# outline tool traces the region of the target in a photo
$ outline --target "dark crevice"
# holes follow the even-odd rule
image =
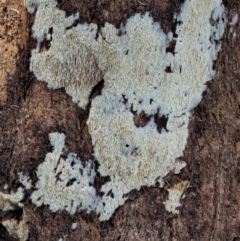
[[[114,194],[113,194],[112,190],[110,190],[107,195],[107,196],[111,196],[109,197],[114,198]]]
[[[49,28],[48,35],[50,35],[48,36],[45,36],[44,39],[40,44],[40,46],[39,53],[45,51],[46,51],[51,47],[51,43],[52,39],[53,28]],[[49,36],[51,37],[48,39]]]
[[[61,157],[59,157],[58,160],[56,167],[55,166],[54,171],[56,171],[61,159]]]
[[[18,239],[14,237],[11,236],[8,232],[6,228],[0,223],[0,241],[18,241]]]
[[[2,211],[2,220],[5,220],[16,219],[18,222],[22,220],[23,210],[22,208],[18,207],[17,207],[13,210]]]
[[[167,66],[165,70],[166,73],[173,73],[171,67],[172,66]]]
[[[236,173],[236,177],[237,183],[240,183],[240,170],[239,167]]]
[[[136,113],[135,113],[133,118],[135,126],[139,127],[143,127],[147,125],[147,124],[150,120],[152,116],[150,115],[149,117],[143,110],[139,115]]]
[[[103,177],[98,173],[100,172],[97,172],[95,177],[93,185],[96,190],[96,195],[101,197],[105,194],[101,191],[102,186],[106,183],[111,181],[110,177],[109,176],[105,176]]]
[[[77,181],[76,178],[71,178],[73,179],[70,179],[66,185],[68,187],[72,185],[73,185],[73,183]]]
[[[67,27],[66,30],[73,29],[71,28],[78,26],[76,25],[83,23],[79,20],[81,19],[76,19],[72,25]]]
[[[96,97],[96,96],[101,95],[102,91],[102,90],[104,87],[104,81],[103,79],[97,83],[93,88],[91,92],[90,97],[89,96],[90,101]]]
[[[62,172],[58,172],[60,173],[57,173],[56,177],[55,175],[56,182],[61,181],[62,181],[60,178],[60,174],[61,176]]]
[[[100,173],[98,171],[100,165],[95,159],[94,163],[94,167],[92,168],[94,168],[96,173],[94,181],[92,185],[95,189],[96,191],[96,195],[100,197],[101,197],[105,194],[101,191],[102,186],[106,183],[111,181],[111,180],[110,176],[104,176],[104,177],[100,175]]]
[[[170,41],[169,45],[166,49],[167,54],[169,52],[173,54],[174,56],[175,52],[176,40],[174,39]]]
[[[129,101],[128,100],[125,95],[122,95],[124,105],[125,104]]]
[[[156,113],[154,116],[154,122],[156,123],[158,132],[161,133],[163,128],[167,131],[169,130],[167,130],[167,126],[168,118],[164,115],[160,116],[159,113]]]

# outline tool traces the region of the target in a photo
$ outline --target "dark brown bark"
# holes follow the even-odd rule
[[[193,111],[189,128],[189,136],[183,159],[188,164],[179,175],[171,175],[167,177],[164,189],[156,187],[148,188],[144,187],[138,192],[133,191],[124,206],[118,208],[110,220],[101,223],[95,214],[78,213],[72,216],[64,211],[53,213],[45,205],[37,209],[30,201],[30,191],[24,198],[24,210],[27,216],[30,233],[29,241],[42,240],[88,240],[152,240],[208,240],[235,241],[240,240],[240,91],[240,23],[237,24],[232,32],[231,26],[227,25],[222,42],[222,50],[215,64],[216,76],[208,85],[201,102]],[[48,89],[45,83],[37,81],[34,75],[29,72],[29,62],[30,52],[35,44],[31,36],[31,27],[35,18],[26,13],[23,6],[17,1],[1,1],[0,8],[0,27],[3,32],[0,37],[0,43],[5,45],[4,52],[4,59],[0,60],[1,79],[0,102],[0,189],[4,192],[17,189],[20,185],[17,173],[22,172],[28,174],[33,181],[33,186],[37,179],[35,173],[37,166],[44,161],[45,154],[51,151],[51,147],[48,137],[48,133],[58,131],[66,134],[66,146],[72,151],[77,153],[85,161],[92,157],[93,150],[86,122],[90,106],[84,111],[77,107],[63,89],[53,91]],[[176,24],[172,22],[174,12],[178,12],[183,1],[157,0],[115,1],[59,0],[58,8],[66,11],[68,15],[79,10],[81,14],[79,21],[93,22],[102,27],[106,21],[114,24],[118,27],[136,12],[143,13],[149,10],[155,21],[160,22],[164,31],[174,30]],[[166,211],[163,202],[167,197],[167,189],[182,180],[190,180],[190,186],[185,193],[186,197],[182,201],[182,206],[178,215],[174,215]],[[224,2],[228,10],[227,17],[230,22],[233,15],[240,12],[240,1],[225,0]],[[135,117],[138,124],[144,126],[148,118],[143,114]],[[0,239],[11,240],[5,229],[0,226]],[[100,93],[101,85],[93,91],[91,98]],[[74,221],[78,223],[77,229],[73,231],[70,227]],[[105,181],[99,177],[96,184],[97,188]],[[7,182],[8,190],[2,189]],[[19,10],[19,14],[10,9]],[[12,50],[18,48],[17,54]],[[237,33],[233,39],[233,31]]]

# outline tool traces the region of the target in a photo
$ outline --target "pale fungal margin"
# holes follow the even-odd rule
[[[77,228],[77,223],[72,223],[71,229],[74,230]]]
[[[28,225],[27,218],[24,212],[21,220],[19,221],[15,219],[6,220],[2,221],[2,225],[8,230],[9,234],[10,234],[15,238],[21,241],[27,241],[29,237],[29,230]]]
[[[29,235],[29,231],[27,222],[27,218],[25,214],[24,209],[23,212],[21,220],[14,219],[14,218],[10,219],[2,220],[2,224],[8,231],[13,237],[17,238],[22,241],[24,241],[28,240]],[[20,188],[18,188],[16,192],[12,192],[9,194],[4,193],[0,192],[0,210],[5,211],[10,211],[18,209],[23,207],[24,206],[21,202],[21,201],[24,197],[24,190],[21,186]]]
[[[232,35],[233,41],[236,37],[236,32],[235,27],[237,26],[235,26],[237,23],[239,19],[239,15],[237,13],[232,17],[232,21],[229,23],[231,27],[230,28],[230,33],[232,33]]]
[[[11,192],[11,194],[7,194],[0,192],[0,210],[6,211],[9,210],[14,210],[14,209],[16,206],[23,207],[23,205],[20,201],[23,199],[24,195],[24,189],[20,187],[21,188],[18,188],[16,192]]]
[[[169,194],[168,199],[168,200],[164,202],[164,203],[166,210],[175,214],[178,214],[179,212],[180,211],[176,209],[181,206],[182,206],[180,202],[185,196],[183,194],[185,190],[189,187],[189,181],[183,181],[179,183],[174,185],[173,187],[168,189]]]
[[[32,186],[32,181],[29,176],[24,175],[21,171],[19,174],[18,172],[19,178],[19,182],[24,186],[26,190],[29,190]]]
[[[235,14],[234,17],[233,16],[231,23],[230,21],[230,25],[236,25],[238,21],[239,16],[237,15],[239,14]]]
[[[171,172],[179,173],[186,164],[177,158],[182,156],[188,138],[188,125],[191,111],[201,100],[202,94],[206,87],[205,83],[214,77],[213,63],[221,49],[220,40],[226,26],[225,9],[221,0],[188,0],[183,4],[181,12],[176,18],[181,24],[177,26],[175,39],[176,43],[174,54],[165,52],[169,43],[173,38],[173,33],[164,34],[158,23],[154,23],[148,13],[142,16],[137,14],[128,20],[122,35],[118,37],[118,31],[113,25],[106,23],[96,39],[98,28],[96,24],[79,24],[75,27],[68,29],[80,15],[76,14],[66,18],[64,12],[56,8],[56,2],[52,0],[24,0],[29,12],[36,10],[35,22],[33,26],[33,34],[38,42],[37,48],[32,51],[31,63],[30,67],[38,79],[47,82],[50,88],[65,87],[66,91],[81,108],[85,108],[88,103],[90,92],[97,82],[104,78],[104,87],[101,95],[92,100],[89,118],[87,122],[92,139],[94,150],[94,156],[100,165],[98,170],[101,176],[110,176],[110,181],[104,184],[101,190],[104,195],[100,198],[96,198],[94,190],[89,181],[94,179],[94,171],[91,172],[91,165],[87,166],[90,176],[77,174],[70,164],[70,160],[78,157],[72,155],[65,160],[59,157],[64,146],[64,141],[57,144],[57,140],[53,141],[54,136],[59,134],[51,134],[50,138],[54,149],[53,153],[48,153],[44,163],[39,166],[37,172],[39,179],[36,187],[38,190],[32,193],[32,201],[38,205],[48,204],[51,210],[65,209],[73,214],[77,209],[77,203],[81,203],[81,209],[96,211],[100,216],[100,221],[109,219],[117,207],[123,204],[127,198],[123,196],[134,189],[139,190],[141,186],[151,186],[158,182],[163,186],[164,182],[163,178]],[[153,117],[145,126],[138,129],[134,123],[133,112],[140,114],[143,110],[146,115],[152,116],[156,114],[167,117],[167,127],[159,133]],[[78,185],[65,188],[68,180],[73,176],[82,183],[81,190],[88,190],[92,188],[91,193],[78,191]],[[48,50],[40,51],[40,44],[44,39],[51,40],[51,45]],[[59,165],[65,173],[60,175],[62,182],[56,183],[55,175]],[[80,168],[84,174],[84,169],[80,160],[76,159],[77,165],[76,169]],[[170,73],[166,72],[167,67],[171,69]],[[70,194],[72,201],[68,201]]]

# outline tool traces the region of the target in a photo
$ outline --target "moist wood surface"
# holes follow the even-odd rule
[[[72,216],[64,211],[53,213],[45,206],[37,208],[32,204],[29,198],[31,193],[27,193],[24,199],[24,211],[27,216],[30,233],[29,241],[62,240],[105,241],[125,240],[144,241],[171,240],[175,241],[188,240],[204,241],[208,240],[235,241],[240,240],[240,106],[240,23],[235,26],[227,26],[222,43],[222,50],[215,64],[216,75],[213,81],[208,84],[201,103],[193,110],[189,130],[189,136],[183,159],[188,164],[179,175],[170,175],[166,177],[166,186],[162,189],[155,187],[150,188],[142,187],[139,192],[134,191],[129,194],[129,198],[123,207],[118,208],[112,218],[108,221],[100,223],[95,214],[78,213]],[[86,122],[89,112],[90,104],[84,111],[77,107],[63,89],[53,91],[48,89],[45,83],[37,81],[34,75],[29,72],[29,60],[31,49],[35,47],[35,42],[31,37],[31,27],[35,17],[27,14],[21,2],[13,0],[0,0],[0,50],[1,54],[0,63],[0,190],[7,192],[15,190],[20,186],[17,173],[22,172],[30,176],[34,185],[37,180],[35,172],[38,165],[43,162],[46,153],[51,151],[51,147],[48,137],[49,132],[59,131],[66,134],[66,145],[70,151],[77,152],[83,161],[93,158],[92,154],[93,150]],[[106,0],[91,1],[87,0],[58,0],[58,7],[70,14],[80,10],[81,17],[77,22],[93,22],[102,27],[105,22],[110,22],[118,27],[136,12],[143,13],[149,10],[155,21],[160,22],[164,31],[174,30],[175,25],[172,21],[174,12],[178,12],[183,1],[157,0],[110,1]],[[163,204],[168,195],[166,190],[182,180],[190,180],[190,186],[185,193],[186,197],[182,201],[182,206],[178,215],[174,215],[167,212]],[[228,9],[227,16],[230,22],[235,13],[240,13],[240,0],[234,1],[223,1]],[[0,240],[16,240],[6,230],[4,226],[0,225]],[[140,126],[144,126],[148,116],[143,114],[135,117],[136,123]],[[101,93],[103,83],[94,89],[91,98]],[[99,176],[95,185],[99,188],[104,181]],[[77,229],[72,231],[71,227],[73,222],[77,223]],[[2,189],[7,182],[9,189]],[[232,38],[235,30],[236,37]],[[0,212],[0,223],[2,216]]]

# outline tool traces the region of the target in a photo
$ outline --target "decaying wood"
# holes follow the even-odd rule
[[[240,240],[240,118],[240,23],[233,26],[227,25],[222,42],[222,49],[215,64],[216,76],[208,85],[201,102],[193,111],[189,129],[189,137],[183,158],[187,165],[179,175],[173,174],[166,178],[166,184],[164,190],[157,187],[147,188],[143,187],[139,192],[133,192],[129,194],[129,199],[123,207],[118,208],[113,217],[108,221],[100,223],[97,216],[93,213],[89,214],[82,212],[72,216],[64,211],[53,213],[45,205],[37,209],[30,201],[30,191],[24,197],[24,213],[29,229],[29,240],[89,240],[200,240],[210,240],[235,241]],[[49,132],[57,131],[67,133],[66,145],[70,151],[77,152],[83,161],[92,158],[93,149],[86,122],[90,106],[83,110],[77,107],[63,89],[53,91],[48,89],[44,83],[37,81],[35,77],[29,70],[29,60],[30,54],[36,43],[31,37],[31,27],[35,17],[27,14],[22,2],[14,0],[1,0],[0,5],[0,136],[0,188],[2,192],[16,191],[20,184],[18,180],[18,172],[28,173],[34,184],[37,180],[35,172],[37,166],[42,163],[47,152],[51,152],[51,147],[48,137]],[[155,0],[137,1],[107,1],[59,0],[59,8],[66,11],[68,15],[81,9],[81,16],[79,22],[93,22],[102,27],[107,21],[119,27],[121,22],[125,22],[133,13],[150,11],[155,21],[159,21],[165,32],[175,28],[172,19],[174,12],[179,12],[182,1]],[[188,180],[190,185],[185,194],[179,214],[172,214],[167,212],[163,204],[168,195],[167,189],[182,181]],[[0,211],[0,240],[18,240],[10,234],[4,226],[6,219],[16,219],[15,215],[2,218],[4,213]],[[236,13],[240,13],[240,1],[225,0],[224,2],[228,11],[227,16],[229,23]],[[98,86],[93,92],[91,97],[101,93],[102,86]],[[96,189],[106,180],[97,176]],[[140,115],[135,118],[141,125],[146,117]],[[71,230],[72,223],[77,223],[77,229]]]

